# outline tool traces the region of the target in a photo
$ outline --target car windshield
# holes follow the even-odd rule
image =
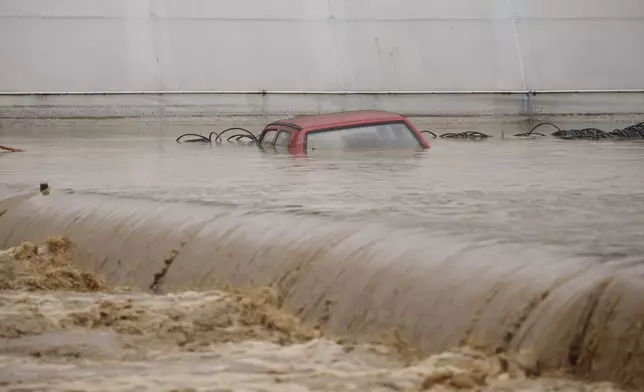
[[[308,150],[317,149],[385,149],[418,148],[423,146],[406,124],[401,121],[396,123],[376,124],[360,126],[338,129],[314,131],[307,134],[306,141],[306,146]]]

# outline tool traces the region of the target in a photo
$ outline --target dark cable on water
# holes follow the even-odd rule
[[[434,132],[428,130],[420,131],[421,135],[423,133],[431,134],[434,138],[441,137],[439,138],[458,139],[486,139],[490,137],[489,135],[476,131],[466,131],[458,133],[449,132],[437,136]]]
[[[198,134],[190,133],[185,133],[187,134],[183,134],[176,139],[176,142],[180,142],[181,139],[188,136],[193,136],[198,138],[196,139],[189,139],[184,141],[184,143],[191,142],[203,142],[210,143],[211,141],[210,137],[206,137],[202,135]]]
[[[218,134],[214,133],[216,134],[215,142],[219,143],[223,142],[221,136],[225,133],[229,131],[241,131],[246,133],[238,133],[231,135],[233,136],[237,136],[241,137],[243,136],[251,138],[256,144],[258,140],[255,135],[251,132],[246,129],[238,127],[234,127],[226,129],[225,130]],[[210,132],[212,134],[215,132]],[[231,138],[227,139],[228,140]],[[238,140],[240,139],[235,139]]]
[[[228,142],[239,141],[243,139],[251,139],[255,144],[259,143],[257,137],[251,132],[246,129],[238,127],[231,127],[233,128],[228,128],[219,133],[214,131],[209,133],[207,137],[203,135],[192,133],[188,133],[180,135],[176,140],[177,143],[190,143],[195,142],[206,143],[210,144],[213,143],[220,144],[223,140],[221,136],[225,133],[231,131],[242,131],[237,133],[233,134],[226,139]],[[186,137],[194,137],[194,138],[181,141]],[[213,140],[213,135],[215,136]]]
[[[432,138],[436,138],[438,136],[433,132],[428,130],[424,130],[419,132],[422,134],[425,133],[430,134],[434,137]]]
[[[440,135],[440,138],[461,139],[486,139],[490,137],[489,135],[476,131],[464,131],[466,132],[454,133],[447,133]]]
[[[611,139],[644,139],[644,122],[632,125],[622,129],[616,129],[607,132],[597,128],[591,127],[579,129],[573,129],[565,130],[551,123],[545,122],[537,125],[528,132],[514,135],[520,137],[528,137],[536,135],[545,136],[544,134],[533,132],[538,128],[545,125],[551,126],[557,129],[557,130],[549,135],[564,140],[571,140],[584,139],[588,140]]]
[[[231,142],[231,139],[234,139],[235,141],[239,141],[242,139],[247,138],[253,140],[254,140],[253,137],[252,137],[248,135],[231,135],[233,136],[229,136],[226,140],[230,142]]]
[[[522,137],[527,137],[535,135],[542,136],[546,136],[545,134],[539,133],[534,133],[534,131],[538,128],[542,126],[547,125],[551,126],[555,128],[559,131],[561,131],[561,129],[556,125],[548,122],[544,122],[537,125],[532,128],[529,132],[516,134],[513,136]]]
[[[621,129],[616,129],[607,132],[597,128],[592,127],[579,129],[572,129],[566,130],[561,128],[555,124],[548,122],[544,122],[536,125],[528,132],[515,134],[514,137],[522,137],[547,136],[543,133],[535,132],[538,128],[545,126],[551,126],[557,130],[549,135],[564,140],[575,140],[580,139],[591,140],[608,139],[619,140],[644,139],[644,121]],[[227,143],[240,142],[247,139],[259,145],[258,138],[251,132],[245,128],[235,127],[224,129],[219,133],[214,131],[209,133],[207,137],[203,135],[194,133],[188,133],[180,135],[176,140],[177,143],[212,143],[221,144],[223,140],[222,136],[228,132],[237,131],[226,138]],[[472,140],[489,138],[490,136],[484,133],[476,131],[452,132],[444,133],[440,135],[428,130],[423,130],[419,133],[432,135],[433,138],[454,139],[468,139]],[[181,140],[192,136],[191,139]],[[14,149],[18,151],[22,150]]]
[[[594,127],[565,130],[555,124],[548,122],[544,122],[536,125],[528,132],[515,134],[514,137],[524,137],[547,136],[545,133],[535,132],[538,128],[545,126],[553,127],[557,130],[549,135],[564,140],[573,140],[580,139],[595,140],[606,139],[621,140],[644,139],[644,121],[621,129],[617,129],[608,132]],[[439,135],[429,130],[424,130],[420,133],[431,134],[433,138],[462,139],[486,139],[491,136],[475,131],[467,131],[458,133],[450,132]]]

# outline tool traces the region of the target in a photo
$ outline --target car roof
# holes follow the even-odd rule
[[[377,122],[400,121],[404,119],[404,116],[392,112],[376,110],[358,110],[354,111],[348,111],[324,114],[297,116],[276,121],[270,124],[288,124],[293,125],[301,129],[312,129],[316,128],[340,126],[348,124],[355,124]]]

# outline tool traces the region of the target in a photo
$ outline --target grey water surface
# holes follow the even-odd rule
[[[523,130],[506,125],[502,139],[497,131],[491,139],[480,141],[430,139],[431,149],[423,152],[367,153],[321,153],[304,157],[293,157],[286,151],[260,151],[252,144],[177,144],[174,138],[185,132],[206,134],[212,130],[221,130],[226,125],[173,121],[101,120],[51,121],[36,125],[6,124],[0,129],[0,144],[23,148],[26,152],[0,155],[0,184],[6,189],[37,189],[39,181],[47,181],[53,189],[118,197],[205,204],[327,216],[331,218],[367,221],[385,221],[389,224],[487,239],[543,245],[560,245],[572,252],[602,258],[641,255],[644,249],[644,143],[633,141],[566,141],[549,137],[534,139],[515,138],[512,134]],[[241,124],[256,132],[261,130],[261,122]],[[613,124],[604,124],[603,128],[612,129]]]

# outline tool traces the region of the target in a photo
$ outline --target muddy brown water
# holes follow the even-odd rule
[[[476,342],[489,353],[532,351],[544,369],[566,368],[573,375],[591,380],[612,380],[629,386],[644,387],[643,309],[644,181],[640,168],[644,158],[644,143],[512,139],[509,135],[526,130],[517,125],[480,125],[481,129],[497,136],[483,142],[432,140],[430,151],[402,153],[319,154],[300,159],[278,151],[259,152],[252,146],[175,144],[174,138],[184,132],[206,133],[236,121],[228,118],[207,125],[182,122],[92,121],[5,124],[0,131],[1,143],[27,151],[1,155],[0,247],[6,248],[27,240],[39,242],[52,235],[67,235],[81,250],[82,267],[102,275],[112,284],[148,289],[169,254],[179,251],[159,286],[160,292],[188,292],[210,290],[221,281],[241,287],[275,285],[284,299],[285,308],[309,324],[321,324],[330,335],[368,338],[394,326],[425,355],[442,352],[465,342]],[[182,373],[169,353],[160,369]],[[48,181],[52,191],[47,197],[37,193],[40,181]],[[96,371],[76,363],[79,373]],[[253,361],[253,351],[246,351],[245,361]],[[104,374],[121,371],[117,364]],[[147,294],[135,294],[145,304]],[[20,357],[7,357],[9,361],[21,362]],[[613,129],[609,122],[600,128]]]

